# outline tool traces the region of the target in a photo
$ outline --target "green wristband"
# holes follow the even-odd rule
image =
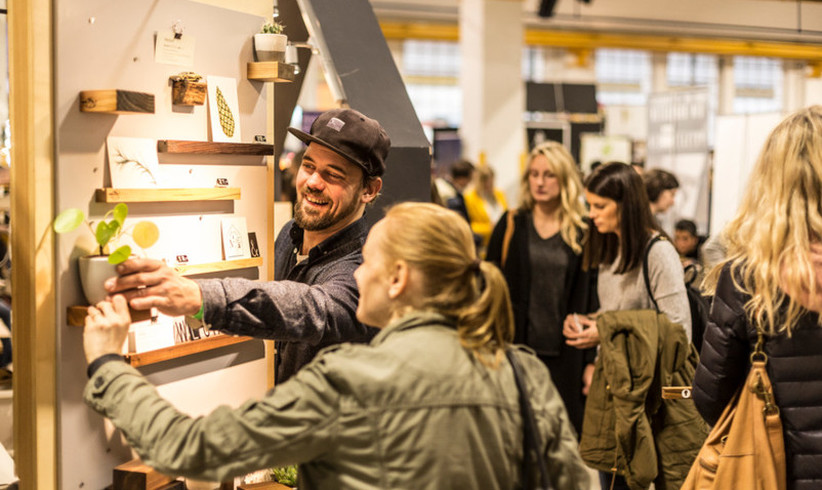
[[[201,305],[199,311],[194,315],[192,317],[198,320],[202,320],[203,319],[204,311],[204,302],[201,302]]]

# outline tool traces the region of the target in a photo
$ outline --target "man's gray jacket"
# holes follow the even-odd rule
[[[284,226],[275,243],[275,282],[257,282],[238,278],[198,280],[204,301],[203,322],[211,329],[233,334],[277,340],[276,383],[284,382],[312,359],[321,348],[343,342],[368,342],[378,330],[361,324],[356,318],[358,291],[353,274],[362,261],[361,250],[368,232],[365,218],[361,218],[310,250],[307,259],[297,263],[297,253],[302,244],[303,232],[292,220]]]

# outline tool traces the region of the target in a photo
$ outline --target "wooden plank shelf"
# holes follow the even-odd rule
[[[260,257],[242,259],[222,261],[209,263],[195,264],[182,264],[174,267],[181,275],[185,276],[242,269],[262,266],[264,260]]]
[[[67,307],[67,324],[70,326],[76,326],[83,327],[85,324],[85,318],[87,315],[87,310],[88,306],[82,305],[76,305]],[[150,319],[151,315],[150,310],[134,310],[130,308],[129,311],[133,322],[145,321]]]
[[[124,356],[129,364],[136,367],[158,363],[168,360],[208,351],[235,344],[247,342],[255,339],[250,337],[226,335],[227,334],[217,334],[203,339],[189,341],[163,348],[139,353],[131,353]]]
[[[155,113],[155,102],[153,94],[140,92],[113,89],[111,90],[91,90],[81,91],[79,99],[80,103],[80,110],[83,112],[91,112],[117,114],[151,114]]]
[[[133,189],[99,188],[95,193],[96,202],[103,203],[136,202],[206,201],[223,200],[238,200],[242,197],[240,188],[183,188]]]
[[[273,62],[247,62],[247,78],[251,80],[280,83],[294,81],[296,76],[295,70],[295,66],[287,63]]]
[[[266,156],[273,155],[275,147],[271,144],[259,143],[238,143],[197,141],[183,140],[157,140],[157,151],[163,153],[186,154],[218,154],[233,155]]]

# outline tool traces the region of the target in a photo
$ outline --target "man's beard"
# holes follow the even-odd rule
[[[304,213],[302,205],[306,195],[312,195],[312,193],[303,191],[298,197],[297,201],[294,206],[294,220],[297,225],[304,230],[309,231],[319,231],[324,230],[346,219],[357,210],[359,204],[356,198],[352,198],[350,202],[346,204],[335,214],[331,212],[322,212],[315,214]]]

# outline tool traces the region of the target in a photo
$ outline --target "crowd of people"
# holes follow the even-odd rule
[[[218,480],[277,465],[300,463],[300,488],[590,488],[587,466],[598,471],[601,488],[680,488],[708,431],[746,377],[757,332],[765,332],[769,372],[784,420],[788,489],[822,486],[822,429],[815,414],[822,406],[817,348],[822,340],[822,109],[817,105],[790,116],[769,135],[737,215],[720,237],[701,237],[693,220],[678,221],[672,238],[661,229],[656,215],[672,207],[679,184],[674,174],[654,168],[640,173],[619,161],[600,165],[584,178],[570,153],[560,143],[546,142],[531,150],[521,175],[519,204],[510,210],[490,168],[461,160],[435,188],[442,204],[397,203],[368,231],[363,216],[380,191],[390,140],[378,122],[350,108],[324,112],[307,132],[289,129],[308,146],[295,174],[295,214],[275,242],[277,281],[267,283],[233,279],[189,280],[157,260],[129,259],[106,284],[112,298],[89,308],[84,341],[89,378],[84,401],[119,427],[146,463],[170,474]],[[277,340],[276,385],[264,398],[195,419],[180,413],[118,355],[130,322],[128,306],[182,316],[209,329]],[[692,342],[692,320],[684,273],[687,267],[700,268],[713,301],[700,358]],[[693,386],[694,400],[661,401],[660,388],[669,383]],[[526,435],[525,406],[532,408],[539,448]],[[542,482],[531,450],[548,463],[547,481]],[[708,245],[719,242],[722,254],[707,264]],[[521,393],[514,377],[517,364],[525,382]]]

